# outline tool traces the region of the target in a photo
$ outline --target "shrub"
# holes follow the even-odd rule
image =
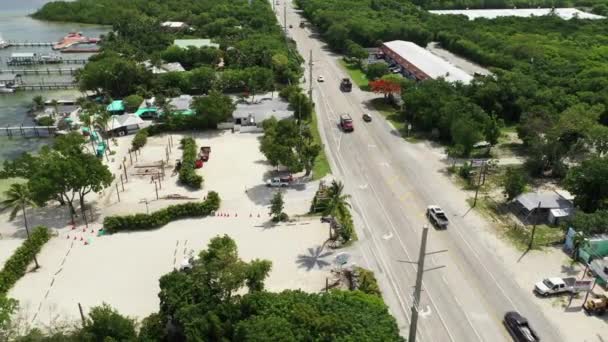
[[[150,134],[149,135],[149,130],[146,128],[139,130],[135,136],[132,141],[132,150],[136,151],[145,146],[146,142],[147,142],[147,138]]]
[[[127,112],[135,112],[139,107],[144,100],[144,98],[138,95],[132,95],[128,96],[123,100],[125,108]]]
[[[338,222],[340,227],[338,233],[342,242],[346,243],[357,240],[357,237],[354,229],[354,225],[350,211],[346,208],[343,210],[338,210],[335,218]]]
[[[12,255],[5,263],[3,268],[0,272],[0,295],[6,294],[19,279],[25,274],[27,267],[32,261],[34,257],[41,249],[44,244],[51,238],[48,229],[43,226],[39,226],[34,228],[29,238],[24,241],[23,243]]]
[[[37,120],[37,124],[41,126],[51,126],[55,125],[55,121],[52,117],[48,116],[43,116],[45,117],[42,117]]]
[[[358,285],[357,289],[367,294],[381,296],[381,293],[377,281],[373,272],[364,268],[360,267],[355,267],[356,272],[358,281]]]
[[[174,220],[191,217],[205,217],[218,209],[221,201],[217,192],[210,191],[203,202],[195,202],[173,205],[167,207],[149,214],[139,214],[120,216],[109,216],[104,219],[104,230],[110,233],[114,233],[119,231],[140,230],[148,230],[158,228],[163,226]]]
[[[184,184],[191,187],[196,189],[200,189],[202,185],[203,180],[202,176],[196,174],[195,169],[195,164],[197,156],[197,147],[195,142],[193,138],[184,138],[181,140],[182,152],[182,166],[179,173],[179,181]]]

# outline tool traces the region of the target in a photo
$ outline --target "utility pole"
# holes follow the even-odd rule
[[[479,177],[477,184],[474,200],[473,207],[475,207],[477,202],[478,194],[481,184],[482,173],[483,174],[485,170],[485,162],[483,162],[480,168]]]
[[[310,50],[309,61],[309,88],[308,93],[309,99],[311,102],[311,104],[313,100],[312,97],[312,91],[313,75],[312,70],[313,72],[313,66],[312,49]]]
[[[411,309],[411,315],[409,335],[408,341],[415,342],[416,338],[417,329],[418,313],[420,301],[420,297],[422,288],[422,281],[424,269],[424,264],[426,252],[426,247],[428,232],[428,227],[424,226],[422,233],[422,237],[417,269],[416,279],[413,302]]]
[[[532,232],[528,247],[528,250],[531,250],[532,248],[535,234],[536,226],[536,222],[537,218],[535,216],[534,220]],[[537,209],[537,213],[540,208],[541,204],[541,202],[539,201]]]

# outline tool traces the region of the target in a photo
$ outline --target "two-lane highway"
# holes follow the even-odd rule
[[[557,331],[542,315],[539,308],[530,301],[530,294],[516,284],[505,267],[489,250],[480,235],[481,230],[488,228],[488,223],[468,207],[465,195],[439,172],[445,167],[438,156],[434,155],[422,146],[411,144],[402,139],[380,115],[366,106],[369,95],[353,87],[352,93],[342,93],[339,89],[340,80],[347,76],[337,63],[337,57],[328,52],[324,44],[307,29],[299,28],[300,17],[288,1],[287,14],[290,36],[296,41],[300,54],[307,57],[312,49],[314,63],[312,80],[307,76],[307,82],[313,82],[313,95],[321,133],[334,175],[343,180],[352,199],[356,226],[360,239],[357,246],[368,267],[375,271],[386,301],[397,320],[403,335],[407,336],[407,328],[417,265],[408,262],[417,259],[422,228],[427,222],[423,212],[428,204],[439,204],[448,214],[451,222],[447,231],[430,230],[427,251],[448,251],[430,255],[427,259],[420,307],[419,341],[505,341],[509,339],[501,321],[505,311],[517,310],[528,317],[544,341],[561,341]],[[350,113],[354,120],[355,130],[352,134],[339,131],[338,118],[341,113]],[[374,118],[371,123],[364,123],[360,116],[367,111]],[[277,15],[282,23],[283,5],[283,0],[277,8]],[[318,75],[324,75],[324,83],[315,82]]]

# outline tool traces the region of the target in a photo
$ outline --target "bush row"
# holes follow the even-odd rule
[[[6,294],[12,287],[25,273],[29,264],[33,261],[35,255],[40,251],[42,247],[50,238],[50,234],[47,227],[39,226],[34,228],[30,235],[30,238],[26,239],[23,243],[12,255],[5,263],[4,266],[0,272],[0,295]]]
[[[211,190],[203,202],[195,202],[173,205],[167,207],[149,214],[140,214],[120,216],[109,216],[104,219],[104,230],[110,233],[122,231],[139,230],[148,230],[158,228],[163,226],[174,220],[192,217],[204,217],[216,211],[219,207],[221,201],[219,195],[215,192]]]
[[[150,134],[150,133],[147,127],[143,129],[139,130],[132,141],[132,150],[134,151],[138,150],[144,146],[145,146],[146,142],[147,142],[147,138]]]
[[[184,184],[196,189],[200,189],[202,185],[203,180],[202,176],[196,174],[195,169],[195,164],[197,156],[197,147],[195,142],[193,138],[184,138],[181,140],[182,152],[182,164],[181,168],[179,172],[179,181]]]

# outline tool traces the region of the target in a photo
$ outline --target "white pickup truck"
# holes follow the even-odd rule
[[[574,277],[561,278],[557,277],[552,277],[550,278],[546,278],[539,282],[535,284],[534,291],[538,294],[542,296],[546,296],[559,294],[564,293],[575,293],[588,290],[592,286],[592,281],[586,280],[578,280]]]

